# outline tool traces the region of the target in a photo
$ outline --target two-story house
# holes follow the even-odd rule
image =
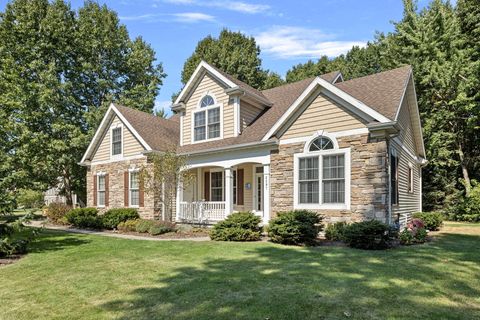
[[[322,213],[328,221],[355,221],[374,218],[388,223],[405,222],[411,213],[421,210],[422,184],[421,167],[426,163],[422,132],[411,67],[407,66],[344,82],[339,71],[261,91],[255,89],[202,61],[177,98],[172,108],[175,114],[168,120],[112,103],[80,163],[88,166],[87,181],[88,205],[101,208],[124,207],[136,207],[144,218],[162,217],[162,208],[155,196],[145,194],[139,182],[138,168],[145,163],[150,152],[170,150],[173,146],[179,154],[187,155],[188,167],[184,170],[191,170],[194,177],[193,183],[178,187],[174,221],[220,221],[233,211],[252,211],[266,222],[279,212],[294,209],[307,209]]]

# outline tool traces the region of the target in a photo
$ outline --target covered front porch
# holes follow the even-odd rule
[[[259,216],[265,224],[269,221],[270,213],[270,194],[269,179],[270,167],[269,163],[245,162],[229,166],[203,165],[189,168],[192,178],[188,185],[180,185],[177,191],[177,203],[176,218],[177,222],[213,224],[224,219],[233,212],[250,211]]]

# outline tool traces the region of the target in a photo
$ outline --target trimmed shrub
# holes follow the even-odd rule
[[[45,211],[45,213],[47,217],[52,223],[59,224],[65,224],[66,222],[65,217],[67,213],[71,210],[71,207],[61,203],[57,203],[55,202],[49,204]]]
[[[69,223],[76,227],[80,228],[97,229],[103,228],[102,217],[98,215],[98,210],[95,208],[77,208],[71,210],[66,214],[66,218]]]
[[[148,231],[149,234],[152,235],[158,235],[174,231],[174,230],[167,226],[162,224],[156,223],[152,225]]]
[[[0,238],[0,257],[6,257],[17,254],[23,254],[27,252],[27,247],[30,241],[27,239],[22,239]]]
[[[413,218],[419,219],[422,220],[427,230],[434,231],[439,230],[443,223],[443,217],[442,213],[438,212],[418,212],[414,214],[413,213]]]
[[[306,244],[308,245],[313,243],[317,237],[319,232],[324,228],[322,223],[323,217],[314,212],[303,210],[295,210],[293,211],[279,213],[277,217],[271,220],[268,229],[268,234],[272,241],[277,243],[298,245],[301,244]]]
[[[141,233],[148,233],[152,235],[157,235],[175,231],[175,226],[173,223],[166,221],[151,220],[143,219],[138,219],[136,225],[135,231]]]
[[[141,233],[147,233],[153,224],[154,223],[153,220],[142,219],[138,219],[137,222],[135,231]]]
[[[260,217],[257,216],[250,212],[236,212],[229,215],[226,219],[215,224],[210,233],[210,239],[218,241],[258,241],[261,237],[261,228],[259,225],[261,221]]]
[[[344,240],[344,236],[345,228],[347,227],[347,223],[345,222],[338,222],[336,223],[328,224],[325,230],[325,237],[327,240],[334,241],[342,241]]]
[[[399,240],[402,245],[410,245],[416,243],[425,243],[427,236],[427,231],[424,222],[420,219],[414,219],[408,223],[406,228],[399,234]]]
[[[370,220],[368,221],[358,222],[350,224],[345,228],[344,236],[344,240],[350,247],[362,249],[372,250],[385,249],[390,247],[393,240],[397,237],[397,232],[388,225],[377,220]]]
[[[121,222],[117,225],[117,229],[122,232],[135,232],[136,230],[137,225],[139,221],[140,220],[137,219],[133,220],[129,220],[122,222]]]
[[[113,229],[117,228],[118,224],[125,221],[130,220],[139,219],[139,216],[137,210],[132,208],[115,208],[109,210],[103,214],[102,219],[103,223],[103,227],[107,229]]]

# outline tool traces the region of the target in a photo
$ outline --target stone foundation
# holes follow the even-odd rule
[[[388,215],[388,208],[387,204],[388,192],[387,141],[369,141],[368,134],[337,138],[340,148],[351,148],[351,210],[315,210],[325,216],[325,222],[330,223],[340,221],[358,221],[372,219],[377,219],[387,223]],[[304,143],[279,145],[279,149],[271,152],[271,207],[272,217],[276,216],[278,212],[293,210],[294,199],[293,195],[294,171],[294,153],[303,153]]]

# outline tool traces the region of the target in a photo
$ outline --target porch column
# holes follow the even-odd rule
[[[229,167],[224,169],[225,175],[225,215],[227,216],[233,212],[233,181],[232,168]]]
[[[264,164],[263,167],[264,180],[263,186],[264,190],[263,191],[263,202],[264,206],[263,211],[263,223],[267,224],[270,218],[270,168],[270,164]]]
[[[180,181],[178,181],[177,185],[176,200],[176,204],[175,213],[176,211],[175,219],[176,221],[180,221],[181,213],[181,206],[180,204],[183,200],[183,183]]]

